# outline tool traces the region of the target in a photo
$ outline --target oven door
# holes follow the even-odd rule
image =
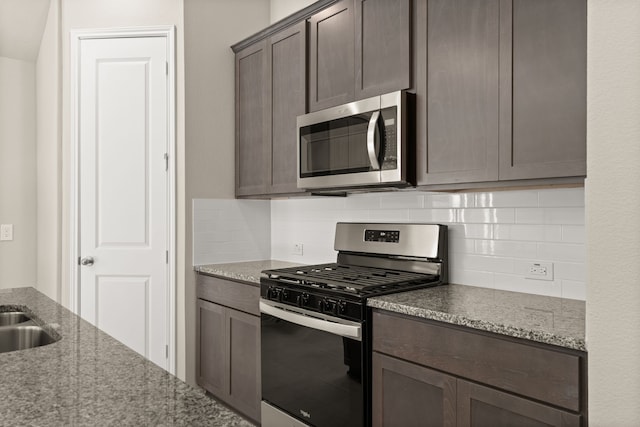
[[[358,427],[364,424],[364,407],[365,391],[363,367],[362,324],[335,318],[261,299],[261,336],[263,427],[279,427],[285,425],[309,425],[321,427]]]

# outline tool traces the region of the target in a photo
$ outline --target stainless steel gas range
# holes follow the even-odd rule
[[[268,427],[303,426],[307,425],[321,427],[366,426],[371,424],[371,347],[370,312],[366,305],[367,298],[447,283],[447,229],[445,225],[396,223],[337,223],[334,248],[339,253],[335,263],[263,271],[266,275],[261,280],[262,426]]]

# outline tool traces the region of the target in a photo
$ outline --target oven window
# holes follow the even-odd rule
[[[261,318],[262,399],[305,423],[319,427],[362,426],[364,414],[363,404],[364,392],[362,381],[362,346],[361,342],[302,326],[262,313]]]
[[[303,127],[300,130],[300,153],[301,177],[319,176],[361,172],[366,172],[372,170],[367,150],[367,131],[371,113],[362,114]]]

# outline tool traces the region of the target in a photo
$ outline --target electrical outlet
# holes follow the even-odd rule
[[[540,280],[553,281],[553,263],[549,262],[536,262],[528,265],[526,273],[525,278],[529,279]]]
[[[13,240],[13,224],[3,224],[1,225],[0,226],[0,240],[3,241],[9,241]]]
[[[303,244],[301,243],[295,243],[293,246],[292,250],[292,254],[294,255],[298,255],[302,256],[303,254]]]

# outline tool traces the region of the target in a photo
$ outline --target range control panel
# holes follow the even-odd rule
[[[395,230],[372,230],[366,229],[364,239],[367,242],[374,242],[395,243],[399,243],[400,231]]]

